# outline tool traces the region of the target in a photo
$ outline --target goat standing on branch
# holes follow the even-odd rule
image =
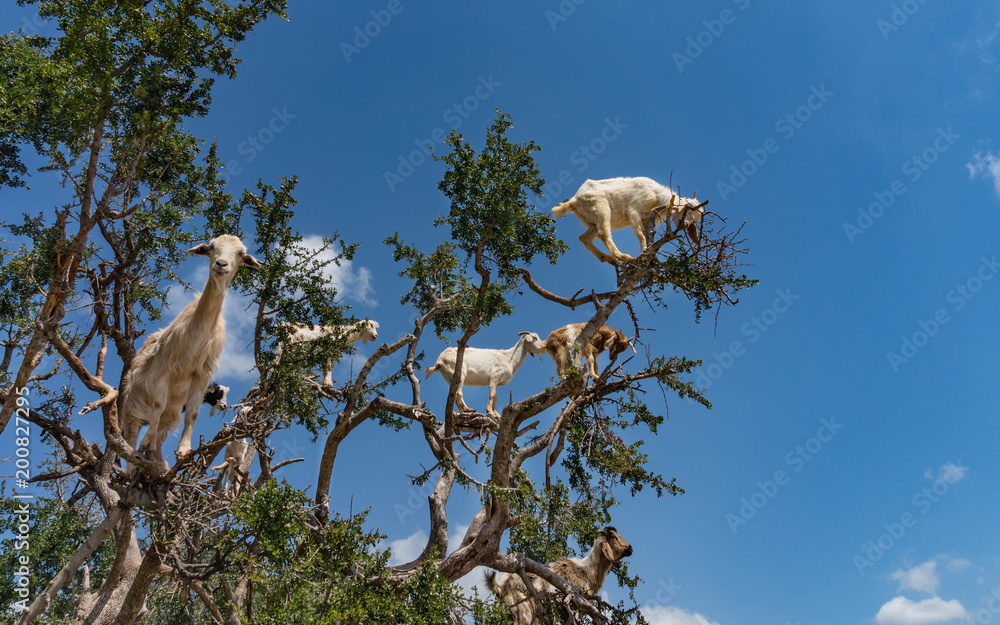
[[[460,376],[455,396],[456,405],[462,412],[475,412],[463,402],[462,386],[489,386],[489,400],[486,413],[499,420],[499,414],[496,409],[497,399],[496,388],[510,382],[528,354],[536,355],[545,351],[545,342],[534,332],[520,332],[521,339],[511,348],[506,350],[483,349],[467,347],[464,352],[463,361],[463,370]],[[457,348],[450,347],[441,352],[434,366],[426,368],[425,377],[429,378],[435,371],[439,371],[449,385],[452,384],[457,356]]]
[[[217,367],[225,339],[225,323],[222,312],[225,295],[239,267],[245,265],[252,268],[262,267],[237,236],[221,235],[208,242],[191,248],[188,253],[206,256],[210,259],[210,275],[203,292],[197,295],[168,326],[151,335],[139,350],[122,384],[122,427],[125,440],[134,448],[141,426],[150,425],[138,449],[146,452],[166,470],[168,466],[162,455],[161,446],[168,432],[179,424],[184,407],[184,426],[176,452],[179,457],[190,452],[193,429],[209,383]]]
[[[696,198],[681,198],[671,190],[649,178],[642,177],[630,178],[619,177],[605,180],[586,180],[577,191],[574,197],[552,209],[553,218],[559,218],[573,211],[588,229],[578,238],[600,260],[612,264],[628,262],[633,257],[618,250],[611,237],[611,231],[631,227],[638,239],[641,252],[647,250],[646,227],[652,214],[652,227],[658,226],[669,214],[673,230],[684,228],[695,248],[700,245],[697,223],[702,217],[706,203],[699,203]],[[598,249],[593,242],[597,237],[605,244],[611,255],[606,254]]]
[[[323,326],[296,324],[290,324],[292,328],[287,341],[287,345],[313,341],[326,336],[345,337],[347,344],[353,344],[360,340],[365,344],[378,338],[379,323],[375,321],[366,319],[350,325]],[[334,359],[330,356],[325,363],[323,385],[329,387],[333,386],[332,373]],[[279,345],[278,358],[282,352]]]
[[[627,348],[631,348],[635,353],[635,347],[622,331],[603,324],[594,334],[588,343],[583,346],[582,359],[589,363],[589,375],[594,380],[598,379],[596,360],[597,355],[607,350],[612,361]],[[546,350],[556,364],[557,374],[560,379],[565,379],[569,361],[569,349],[573,346],[586,324],[587,323],[576,323],[565,326],[551,332],[545,343]]]
[[[601,530],[590,551],[584,558],[562,558],[547,565],[552,572],[589,595],[598,594],[608,573],[613,565],[633,553],[631,545],[624,540],[614,527],[608,526]],[[535,625],[540,622],[536,615],[536,607],[530,595],[541,593],[552,594],[558,590],[545,580],[529,574],[528,578],[535,592],[529,593],[521,577],[516,574],[502,574],[498,581],[496,572],[491,571],[486,574],[486,582],[491,591],[503,598],[510,608],[515,625]]]

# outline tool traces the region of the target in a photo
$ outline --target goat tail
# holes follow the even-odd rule
[[[571,199],[558,205],[551,210],[552,217],[556,219],[560,218],[571,212],[574,212],[575,208],[575,198],[571,198]]]
[[[496,578],[497,574],[496,571],[491,570],[486,572],[484,576],[484,580],[487,586],[494,594],[498,596],[502,594],[502,587],[497,583]]]

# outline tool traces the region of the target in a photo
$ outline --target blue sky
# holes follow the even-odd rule
[[[355,314],[378,320],[386,340],[411,330],[410,312],[397,303],[407,288],[382,241],[395,232],[428,251],[446,234],[430,224],[448,205],[436,186],[444,169],[418,152],[420,141],[455,128],[478,148],[496,107],[513,116],[512,138],[537,142],[536,159],[549,184],[537,205],[545,211],[572,194],[585,179],[644,175],[694,191],[750,238],[749,274],[761,282],[718,318],[697,324],[685,300],[643,318],[653,352],[701,358],[712,411],[673,398],[659,438],[646,437],[656,469],[688,491],[670,500],[643,493],[618,508],[614,523],[635,548],[630,567],[647,581],[635,594],[656,625],[893,624],[996,622],[1000,617],[1000,537],[992,520],[998,518],[998,359],[1000,180],[1000,126],[997,122],[1000,9],[995,3],[946,3],[940,0],[770,4],[752,0],[716,0],[698,3],[611,3],[577,0],[436,5],[404,0],[290,4],[288,21],[268,22],[241,46],[239,78],[217,84],[211,115],[190,125],[204,139],[218,138],[219,154],[229,166],[231,191],[298,174],[296,227],[312,236],[338,231],[345,240],[363,242],[353,263],[336,276]],[[332,493],[337,510],[371,508],[370,519],[404,552],[428,526],[423,494],[405,482],[430,457],[418,432],[389,433],[368,423],[339,455]],[[535,279],[565,293],[614,285],[613,268],[598,262],[576,240],[583,229],[576,219],[563,219],[556,230],[571,246],[558,266],[536,266]],[[477,347],[509,347],[520,329],[546,333],[581,316],[529,295],[517,300],[517,313],[478,334]],[[278,455],[307,457],[286,476],[311,489],[321,447],[294,429],[274,437]],[[245,391],[238,301],[229,310],[231,334],[219,380]],[[546,360],[529,360],[499,397],[522,396],[544,388],[555,368]],[[454,496],[448,515],[458,525],[472,518],[474,499]],[[442,403],[446,384],[437,376],[423,386],[431,405]],[[1,12],[11,28],[31,24],[28,12],[6,6]],[[211,435],[218,426],[204,410],[195,435]],[[465,397],[473,407],[486,404],[485,389],[468,389]],[[638,246],[627,230],[613,237],[625,252]],[[423,344],[431,359],[444,345],[435,339]],[[203,268],[194,258],[184,267],[193,280]]]

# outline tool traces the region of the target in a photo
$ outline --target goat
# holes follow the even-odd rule
[[[121,408],[123,437],[134,448],[142,425],[150,426],[137,450],[143,450],[166,470],[161,448],[168,432],[179,424],[184,406],[184,426],[176,453],[179,457],[190,452],[191,439],[199,408],[218,363],[225,339],[225,324],[222,314],[224,299],[233,278],[241,265],[259,269],[261,263],[251,255],[239,238],[231,235],[220,235],[209,242],[189,249],[189,253],[206,256],[210,259],[210,274],[204,289],[168,326],[152,334],[134,356],[132,367],[123,378]]]
[[[636,353],[635,347],[622,331],[603,325],[594,334],[588,343],[583,346],[582,358],[588,361],[589,366],[588,371],[592,379],[598,380],[596,361],[596,356],[607,349],[609,356],[612,361],[629,346]],[[569,360],[569,349],[573,346],[586,324],[581,322],[564,326],[550,333],[545,343],[546,350],[556,364],[557,374],[560,379],[565,378]]]
[[[227,401],[228,397],[229,387],[220,385],[216,382],[212,382],[205,391],[202,403],[209,405],[211,407],[209,416],[214,416],[217,410],[226,410],[228,406]],[[186,415],[188,411],[187,404],[182,410]]]
[[[674,229],[684,227],[692,243],[697,247],[700,243],[696,224],[702,217],[706,203],[700,203],[694,198],[681,198],[671,190],[649,178],[642,177],[630,178],[619,177],[605,180],[586,180],[571,199],[558,205],[551,211],[554,218],[559,218],[573,211],[588,229],[578,239],[601,261],[613,264],[632,260],[631,256],[618,250],[611,238],[611,231],[631,226],[638,239],[641,253],[647,248],[645,229],[651,214],[655,213],[653,220],[654,227],[664,220],[668,211]],[[595,238],[600,238],[612,256],[599,250],[593,243]]]
[[[552,572],[589,595],[598,594],[608,573],[613,565],[633,553],[631,545],[624,540],[614,527],[608,526],[601,530],[590,551],[584,558],[561,558],[547,565]],[[486,574],[486,583],[492,592],[503,599],[511,609],[514,625],[535,625],[540,622],[536,616],[536,607],[521,577],[515,574],[503,574],[498,581],[496,571],[491,571]],[[554,594],[558,590],[545,580],[529,573],[527,576],[536,593]]]
[[[328,326],[322,326],[298,324],[288,324],[292,329],[288,337],[287,344],[290,345],[303,342],[313,341],[326,336],[344,337],[348,344],[353,344],[360,340],[365,344],[378,338],[379,322],[366,319],[350,325]],[[327,360],[324,370],[323,386],[333,386],[332,378],[333,358]],[[279,346],[277,357],[280,358],[281,346]]]
[[[256,450],[246,440],[234,440],[227,443],[225,450],[225,478],[236,496],[240,493],[242,482],[248,478],[239,472],[244,463],[248,464]]]
[[[220,385],[216,382],[212,382],[207,388],[203,399],[203,403],[211,406],[210,415],[208,416],[213,416],[217,410],[226,410],[228,406],[228,397],[229,387]]]
[[[211,470],[224,470],[224,475],[227,485],[234,491],[234,495],[238,494],[241,489],[241,483],[248,477],[240,471],[241,466],[250,460],[256,452],[255,448],[249,444],[249,439],[243,440],[236,439],[228,442],[225,447],[224,462],[220,465],[210,467]]]
[[[486,413],[499,420],[499,414],[496,409],[497,399],[496,388],[509,383],[522,364],[528,353],[535,355],[545,352],[545,344],[538,335],[532,332],[520,332],[518,342],[511,348],[504,350],[473,348],[466,347],[463,358],[463,369],[456,392],[456,404],[462,412],[475,412],[465,404],[462,394],[462,386],[489,386],[489,400]],[[424,377],[429,378],[435,371],[439,371],[450,387],[454,375],[458,348],[450,347],[442,351],[434,365],[426,369]]]

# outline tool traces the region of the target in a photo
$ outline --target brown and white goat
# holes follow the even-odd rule
[[[598,258],[607,263],[626,262],[632,260],[631,256],[618,250],[611,237],[611,231],[631,227],[639,242],[640,252],[645,251],[647,246],[645,229],[652,213],[654,227],[663,221],[669,213],[673,230],[684,228],[693,244],[697,247],[700,243],[696,224],[702,217],[706,203],[699,203],[696,198],[682,198],[668,188],[647,177],[624,178],[620,177],[603,180],[586,180],[571,199],[558,205],[550,211],[555,219],[574,212],[587,228],[579,240]],[[611,255],[606,254],[598,249],[593,242],[596,237],[604,243]]]
[[[608,526],[601,530],[590,551],[584,558],[562,558],[547,565],[552,572],[589,595],[598,594],[608,573],[613,565],[633,553],[631,545],[624,540],[614,527]],[[521,577],[516,574],[503,574],[498,578],[495,571],[491,571],[486,574],[486,582],[491,591],[502,598],[510,608],[515,625],[536,625],[539,621],[536,615],[536,607]],[[529,573],[528,578],[536,593],[553,593],[558,590],[548,582]]]
[[[612,361],[627,348],[631,348],[635,353],[635,347],[622,331],[603,325],[596,331],[587,344],[583,346],[582,359],[587,361],[589,365],[588,371],[592,379],[598,379],[596,360],[597,355],[607,350]],[[565,378],[570,358],[569,349],[573,346],[586,324],[587,323],[576,323],[564,326],[550,333],[545,343],[546,350],[556,364],[557,374],[560,379]]]
[[[161,447],[169,431],[179,425],[184,407],[184,425],[177,451],[178,456],[188,453],[199,408],[218,364],[225,340],[225,324],[222,314],[224,299],[233,278],[241,265],[257,269],[261,266],[238,237],[230,235],[220,235],[209,242],[190,248],[189,253],[206,256],[210,259],[210,274],[204,289],[168,326],[152,334],[138,351],[122,385],[122,429],[126,441],[134,447],[141,427],[148,424],[148,430],[138,448],[166,469],[168,465],[163,458]]]

